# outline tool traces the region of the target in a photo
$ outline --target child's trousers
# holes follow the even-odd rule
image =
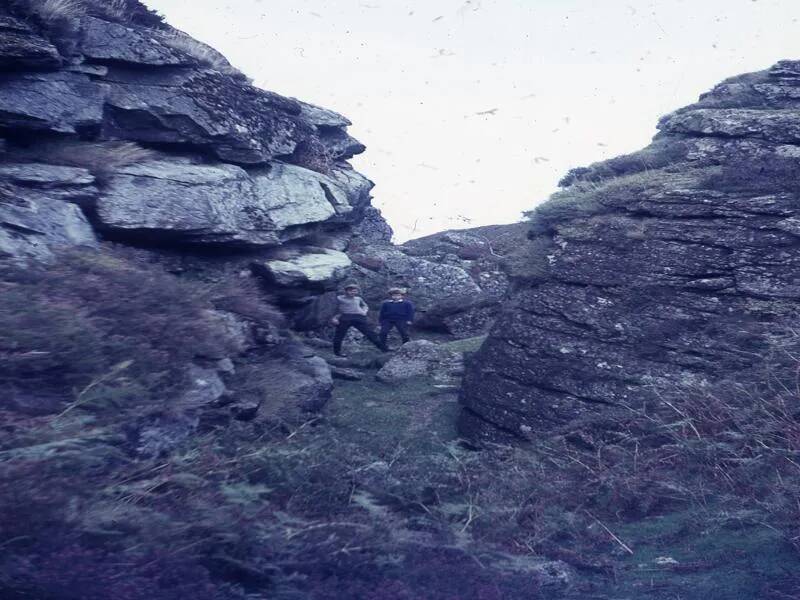
[[[380,340],[381,345],[385,347],[387,343],[387,339],[390,332],[393,327],[397,329],[401,336],[403,344],[411,340],[408,333],[408,323],[404,321],[381,321]]]

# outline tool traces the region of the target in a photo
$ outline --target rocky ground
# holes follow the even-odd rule
[[[256,88],[216,51],[170,27],[136,0],[64,2],[13,0],[0,9],[0,594],[12,600],[277,599],[486,600],[512,598],[713,600],[798,598],[800,455],[796,385],[797,337],[797,63],[784,61],[768,71],[727,80],[694,105],[666,117],[653,144],[640,152],[569,173],[562,191],[524,223],[445,232],[394,246],[391,229],[370,204],[372,184],[346,162],[365,148],[347,134],[348,119],[331,111]],[[332,356],[329,342],[336,289],[350,278],[375,308],[389,286],[406,287],[418,308],[413,342],[385,356],[351,335],[346,359]]]

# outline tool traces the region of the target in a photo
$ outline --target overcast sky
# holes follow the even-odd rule
[[[649,142],[659,116],[688,103],[726,77],[767,67],[783,58],[800,58],[799,0],[309,0],[144,0],[175,26],[216,47],[261,87],[336,110],[354,121],[350,132],[368,146],[352,163],[376,183],[374,204],[384,212],[400,241],[445,229],[514,221],[554,191],[558,180],[568,169],[636,150]]]

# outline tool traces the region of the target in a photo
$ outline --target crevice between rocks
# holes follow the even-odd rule
[[[610,406],[618,406],[617,404],[604,400],[587,396],[576,395],[576,394],[545,385],[538,382],[524,382],[514,376],[496,371],[494,374],[501,378],[526,388],[534,388],[543,392],[556,395],[563,399],[569,400],[574,399],[590,404]]]
[[[468,407],[462,404],[461,406],[461,410],[482,423],[488,425],[494,429],[506,434],[518,440],[525,440],[525,437],[519,432],[499,424],[489,419],[483,415]]]

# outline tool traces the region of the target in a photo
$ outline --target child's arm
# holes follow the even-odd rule
[[[415,315],[415,309],[414,304],[410,301],[406,300],[407,304],[407,321],[410,325],[412,323]]]
[[[385,317],[387,305],[387,301],[383,301],[380,308],[379,315],[379,321],[381,321],[385,320]]]

